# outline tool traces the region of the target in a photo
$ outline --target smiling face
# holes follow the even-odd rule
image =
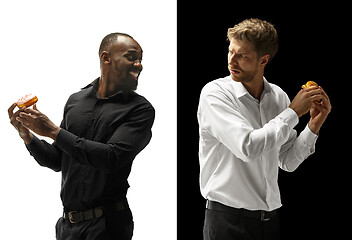
[[[119,36],[117,41],[112,44],[107,51],[103,51],[101,54],[102,71],[105,76],[105,84],[107,84],[108,92],[115,92],[120,90],[127,91],[136,90],[138,83],[138,79],[143,67],[141,62],[142,58],[143,52],[139,44],[133,39],[129,37],[123,36]]]

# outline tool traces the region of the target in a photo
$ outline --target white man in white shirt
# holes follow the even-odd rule
[[[278,184],[278,172],[280,168],[286,171],[293,171],[310,155],[315,152],[315,143],[320,129],[331,110],[331,106],[328,96],[321,87],[313,87],[300,90],[292,102],[284,91],[279,87],[268,82],[264,77],[264,68],[274,56],[278,48],[278,35],[272,24],[258,19],[247,19],[228,30],[229,49],[228,56],[228,68],[230,72],[230,76],[212,81],[205,85],[201,92],[197,116],[198,116],[200,138],[199,147],[200,175],[200,187],[202,195],[207,201],[203,234],[205,240],[264,239],[279,240],[279,227],[278,210],[281,206],[280,194]],[[300,117],[309,112],[311,117],[304,130],[298,135],[295,129]]]

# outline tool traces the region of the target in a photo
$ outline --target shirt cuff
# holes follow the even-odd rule
[[[57,138],[56,139],[56,145],[63,151],[69,155],[72,156],[74,149],[74,145],[78,137],[64,129],[61,129],[58,134]]]
[[[292,129],[297,125],[299,121],[299,117],[298,116],[294,110],[288,107],[289,108],[285,109],[282,113],[281,112],[278,116],[282,121],[289,125]]]
[[[303,144],[309,147],[310,148],[310,152],[313,153],[315,149],[315,144],[318,137],[318,135],[317,135],[311,131],[308,125],[308,123],[305,128],[300,134],[302,137],[303,140],[304,138]]]
[[[26,144],[25,145],[27,149],[30,153],[36,149],[38,149],[38,147],[40,144],[41,143],[39,139],[33,134],[33,138],[30,143]]]

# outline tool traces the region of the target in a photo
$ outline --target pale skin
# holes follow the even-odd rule
[[[252,46],[252,44],[248,42],[231,39],[229,47],[228,60],[228,67],[233,80],[242,83],[250,94],[259,101],[264,88],[264,82],[263,77],[264,73],[264,69],[270,58],[269,54],[259,56]],[[331,110],[331,104],[328,96],[320,86],[318,87],[312,87],[304,89],[301,89],[292,101],[289,107],[293,109],[299,118],[310,111],[310,119],[308,123],[308,126],[313,133],[317,135]],[[316,100],[322,100],[319,104]]]
[[[126,90],[133,90],[137,85],[139,75],[143,68],[141,63],[143,51],[138,43],[132,38],[121,36],[119,41],[111,45],[107,51],[103,51],[100,56],[101,77],[100,78],[98,93],[101,99],[112,95],[120,91]],[[35,103],[32,108],[28,108],[24,107],[14,112],[17,103],[14,103],[9,107],[8,112],[10,122],[18,132],[24,143],[28,144],[32,141],[33,137],[32,131],[42,136],[51,138],[55,141],[61,129],[60,127],[56,125],[44,114],[38,110]]]

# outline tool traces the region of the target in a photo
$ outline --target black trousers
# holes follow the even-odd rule
[[[69,219],[60,218],[56,225],[56,239],[59,240],[131,240],[132,238],[134,225],[132,215],[130,209],[125,209],[127,210],[105,213],[102,217],[83,222],[77,223],[70,223]]]
[[[265,221],[261,221],[261,219],[249,217],[241,215],[233,214],[228,212],[206,209],[205,215],[205,219],[203,233],[203,239],[206,240],[280,240],[279,220],[279,216],[277,215]]]

